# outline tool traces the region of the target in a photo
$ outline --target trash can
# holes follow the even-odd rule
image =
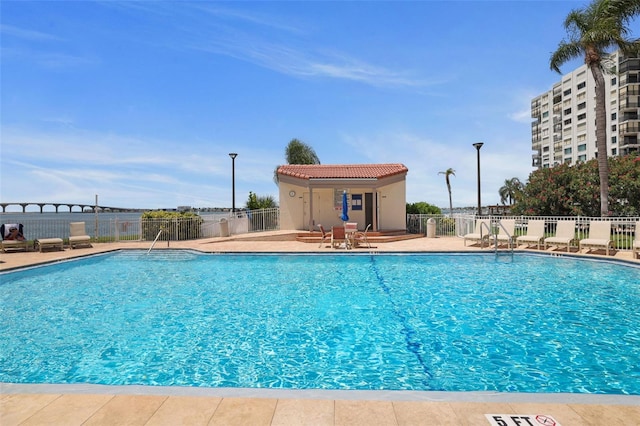
[[[427,232],[426,234],[427,238],[435,238],[436,236],[436,223],[435,219],[431,218],[430,217],[427,221]]]
[[[229,224],[226,218],[221,218],[219,223],[220,229],[220,236],[223,237],[227,237],[230,235],[229,232]]]

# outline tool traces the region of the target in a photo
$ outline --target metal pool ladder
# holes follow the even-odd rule
[[[162,232],[162,229],[160,229],[160,230],[155,238],[148,251],[147,254],[148,255],[151,251],[156,243]]]
[[[513,253],[515,242],[516,241],[512,241],[513,236],[512,236],[502,224],[501,220],[499,220],[495,223],[501,228],[502,228],[505,233],[508,237],[508,246],[510,249],[512,255]],[[497,234],[493,234],[494,242],[494,250],[497,255],[498,252],[498,243]]]

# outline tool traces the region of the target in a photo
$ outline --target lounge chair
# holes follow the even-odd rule
[[[527,247],[532,244],[537,244],[537,249],[539,250],[544,241],[545,227],[545,220],[529,220],[527,226],[527,231],[526,235],[520,236],[516,238],[516,244],[527,244]]]
[[[367,238],[367,233],[369,229],[371,226],[371,224],[368,224],[364,232],[358,232],[354,235],[353,240],[353,245],[354,247],[358,247],[366,244],[368,248],[372,248]]]
[[[567,252],[571,252],[570,251],[571,246],[575,246],[576,241],[575,236],[575,220],[563,220],[557,222],[556,235],[552,237],[545,238],[544,243],[544,249],[546,250],[548,246],[553,246],[558,247],[567,246]]]
[[[482,248],[486,240],[487,242],[491,232],[491,225],[490,220],[486,219],[480,219],[476,220],[474,232],[469,234],[464,235],[464,245],[466,246],[466,240],[476,241],[480,241],[481,247]]]
[[[635,259],[640,258],[640,221],[637,221],[635,227],[635,237],[632,243],[632,258]]]
[[[4,224],[0,226],[0,233],[2,237],[1,246],[2,252],[7,252],[8,249],[15,250],[20,249],[26,251],[28,250],[28,241],[24,237],[22,224]]]
[[[34,241],[34,248],[38,249],[38,251],[42,252],[46,249],[50,248],[64,250],[63,244],[63,240],[60,238],[41,238]]]
[[[332,233],[330,232],[326,232],[323,226],[324,225],[318,224],[318,226],[322,234],[321,237],[321,241],[319,245],[319,247],[322,247],[322,244],[326,241],[331,241],[332,235]]]
[[[70,231],[69,244],[71,249],[75,249],[77,245],[87,245],[91,246],[91,238],[86,232],[85,226],[85,222],[70,222]]]
[[[338,248],[344,243],[345,247],[349,249],[349,243],[347,239],[344,226],[333,226],[331,233],[331,246],[334,248]]]
[[[503,219],[499,221],[498,229],[498,233],[496,236],[496,240],[500,243],[507,242],[509,249],[514,244],[515,238],[514,232],[515,232],[515,219]]]
[[[606,251],[606,255],[609,255],[609,249],[614,247],[613,241],[611,239],[611,221],[590,221],[589,226],[589,237],[579,241],[579,251],[582,251],[583,248],[587,248],[587,252],[594,248],[604,248]]]

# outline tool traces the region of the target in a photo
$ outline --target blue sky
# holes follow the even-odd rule
[[[530,99],[551,88],[561,77],[548,69],[549,57],[565,34],[562,23],[569,11],[587,4],[581,1],[264,2],[155,1],[1,1],[1,202],[37,201],[92,203],[96,193],[102,205],[147,208],[231,206],[231,160],[227,153],[238,152],[235,163],[236,207],[244,206],[249,192],[277,197],[277,187],[272,180],[275,167],[284,163],[284,148],[293,137],[312,145],[323,164],[400,162],[408,166],[407,202],[425,201],[441,207],[449,206],[444,176],[437,173],[453,167],[452,188],[454,206],[476,206],[476,151],[471,144],[481,140],[482,204],[497,204],[503,181],[516,176],[525,182],[531,170]],[[577,61],[562,70],[568,72],[581,64]]]

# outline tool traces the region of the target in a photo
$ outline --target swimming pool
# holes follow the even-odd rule
[[[496,256],[492,254],[230,255],[203,254],[189,251],[124,251],[5,274],[0,285],[0,383],[88,383],[118,385],[129,384],[168,386],[230,387],[309,389],[357,389],[600,393],[640,395],[640,268],[575,258],[521,254]]]

